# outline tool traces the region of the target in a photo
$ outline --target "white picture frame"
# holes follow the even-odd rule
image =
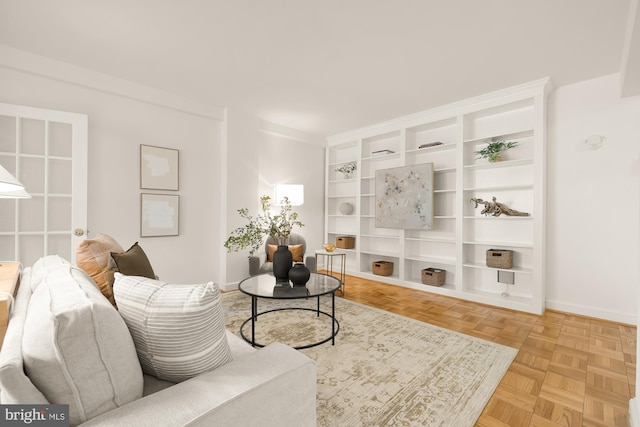
[[[148,189],[175,191],[179,191],[179,150],[140,144],[140,189]]]
[[[141,193],[141,226],[140,237],[146,237],[173,236],[179,236],[179,195]]]

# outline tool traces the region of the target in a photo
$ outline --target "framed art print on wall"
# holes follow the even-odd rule
[[[140,145],[140,185],[141,189],[145,189],[168,190],[175,191],[179,190],[179,150],[153,146],[145,145]]]
[[[375,171],[375,226],[385,228],[412,229],[431,229],[433,225],[433,192],[434,172],[433,163],[424,163],[426,164],[413,165],[380,170]]]
[[[179,195],[153,194],[141,193],[141,237],[171,236],[175,236],[179,235]]]

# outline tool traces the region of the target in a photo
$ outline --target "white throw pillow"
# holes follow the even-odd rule
[[[116,310],[102,294],[93,281],[81,270],[68,265],[59,265],[44,276],[32,294],[25,320],[22,346],[25,371],[34,385],[40,390],[51,404],[69,404],[69,420],[71,425],[78,424],[142,397],[143,387],[143,376],[132,339],[124,322]]]
[[[137,276],[125,276],[116,272],[114,286],[114,295],[120,314],[125,321],[134,340],[139,359],[144,372],[167,381],[180,382],[227,363],[232,359],[226,335],[219,288],[212,282],[204,284],[172,284]]]

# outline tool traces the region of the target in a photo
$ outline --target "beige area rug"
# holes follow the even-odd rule
[[[317,420],[319,426],[473,426],[516,354],[516,349],[496,344],[336,297],[336,316],[341,326],[334,347],[330,342],[301,351],[317,362]],[[263,344],[278,341],[294,346],[318,341],[331,335],[331,320],[327,317],[307,311],[294,310],[269,313],[259,317],[256,328],[256,341]],[[251,310],[250,298],[239,292],[223,294],[227,328],[239,335],[242,323],[249,317]],[[258,299],[258,312],[288,306],[315,308],[315,299],[286,301]],[[330,298],[322,297],[321,309],[330,313]],[[250,321],[244,328],[245,335],[251,336]]]

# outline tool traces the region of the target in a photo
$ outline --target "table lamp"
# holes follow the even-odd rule
[[[19,199],[26,198],[32,198],[26,191],[23,185],[14,177],[0,164],[0,199],[5,198]],[[13,292],[8,292],[0,291],[0,295],[7,296],[10,304],[5,310],[9,313],[9,318],[13,311],[14,301]],[[1,298],[0,303],[6,305],[7,298]],[[0,347],[4,337],[4,331],[0,339]],[[1,263],[0,267],[2,267]]]
[[[22,198],[32,198],[26,191],[23,185],[14,177],[2,166],[0,164],[0,198],[13,198],[17,199]]]

